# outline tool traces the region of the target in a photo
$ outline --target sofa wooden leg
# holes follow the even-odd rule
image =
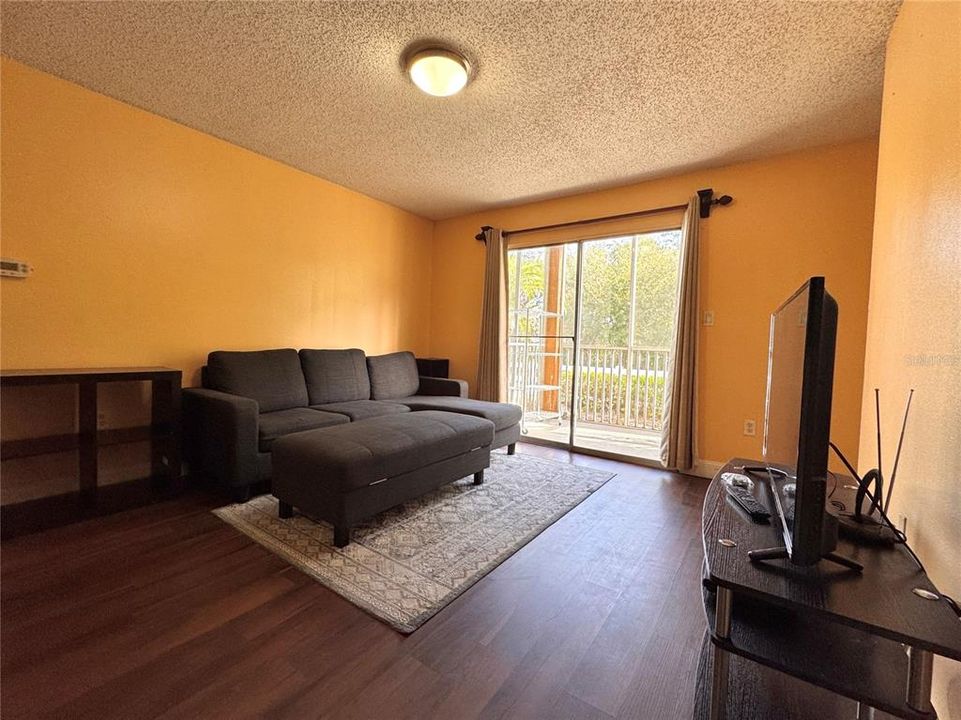
[[[507,446],[507,454],[510,455],[514,455],[516,451],[516,443],[512,443]]]
[[[283,501],[279,501],[278,506],[278,514],[279,518],[284,519],[288,519],[292,518],[294,514],[294,510],[293,506],[289,503]]]
[[[235,503],[246,503],[251,497],[251,485],[236,486],[232,490],[232,498]]]
[[[350,528],[345,526],[334,526],[334,546],[338,548],[342,548],[349,544],[350,540]]]
[[[475,473],[474,472],[473,481],[473,485],[479,485],[483,484],[484,480],[484,470],[481,470]]]

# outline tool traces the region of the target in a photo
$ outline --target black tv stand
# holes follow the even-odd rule
[[[756,562],[779,559],[789,559],[789,554],[786,547],[774,547],[772,548],[748,551],[748,556],[751,561]],[[853,560],[833,552],[822,555],[822,560],[827,560],[843,566],[849,569],[859,572],[863,572],[863,566],[859,563]]]
[[[927,600],[913,590],[939,593],[903,546],[857,545],[842,537],[836,550],[864,567],[860,574],[827,562],[805,567],[769,557],[767,563],[752,562],[745,551],[767,548],[781,539],[777,526],[753,524],[728,502],[720,474],[758,461],[735,459],[719,471],[706,492],[702,520],[704,559],[702,594],[707,625],[698,668],[694,720],[785,718],[801,720],[866,717],[934,720],[938,715],[930,700],[932,664],[935,654],[961,661],[961,623],[945,599]],[[847,505],[855,499],[842,478],[832,497]],[[785,554],[782,548],[772,548],[768,554]]]

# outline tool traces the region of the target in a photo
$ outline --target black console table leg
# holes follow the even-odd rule
[[[484,469],[474,474],[473,479],[473,485],[479,485],[483,484],[484,480]]]
[[[725,716],[727,700],[730,656],[728,652],[714,644],[713,653],[713,667],[712,686],[710,702],[710,720],[722,720]],[[727,639],[730,635],[733,598],[732,590],[719,586],[716,591],[715,632],[717,637]]]
[[[278,501],[278,514],[280,519],[289,519],[293,517],[294,513],[293,506],[289,503],[282,501]]]
[[[97,501],[98,479],[98,386],[96,382],[80,382],[78,390],[78,416],[79,430],[78,453],[78,476],[81,501],[88,508],[94,507]]]
[[[932,652],[915,647],[908,647],[909,660],[906,699],[907,705],[920,712],[932,712],[933,708],[930,699],[932,682],[933,658]]]

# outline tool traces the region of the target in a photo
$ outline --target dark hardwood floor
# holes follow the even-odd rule
[[[518,451],[605,469],[618,475],[410,636],[401,636],[259,546],[208,512],[222,502],[203,494],[2,543],[0,709],[3,718],[419,718],[675,719],[691,717],[698,651],[706,625],[698,587],[702,560],[700,512],[707,481],[529,445]]]

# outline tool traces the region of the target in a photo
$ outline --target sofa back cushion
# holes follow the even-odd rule
[[[367,361],[371,390],[371,399],[376,400],[386,400],[403,398],[417,394],[420,382],[414,355],[409,352],[398,352],[379,356],[368,357]]]
[[[310,349],[302,349],[299,353],[311,405],[318,405],[370,399],[370,386],[365,353],[359,349],[332,350]]]
[[[258,402],[260,413],[308,406],[308,393],[297,351],[293,349],[270,350],[242,352],[228,351],[216,351],[209,354],[206,374],[206,383],[209,388],[254,399]]]

